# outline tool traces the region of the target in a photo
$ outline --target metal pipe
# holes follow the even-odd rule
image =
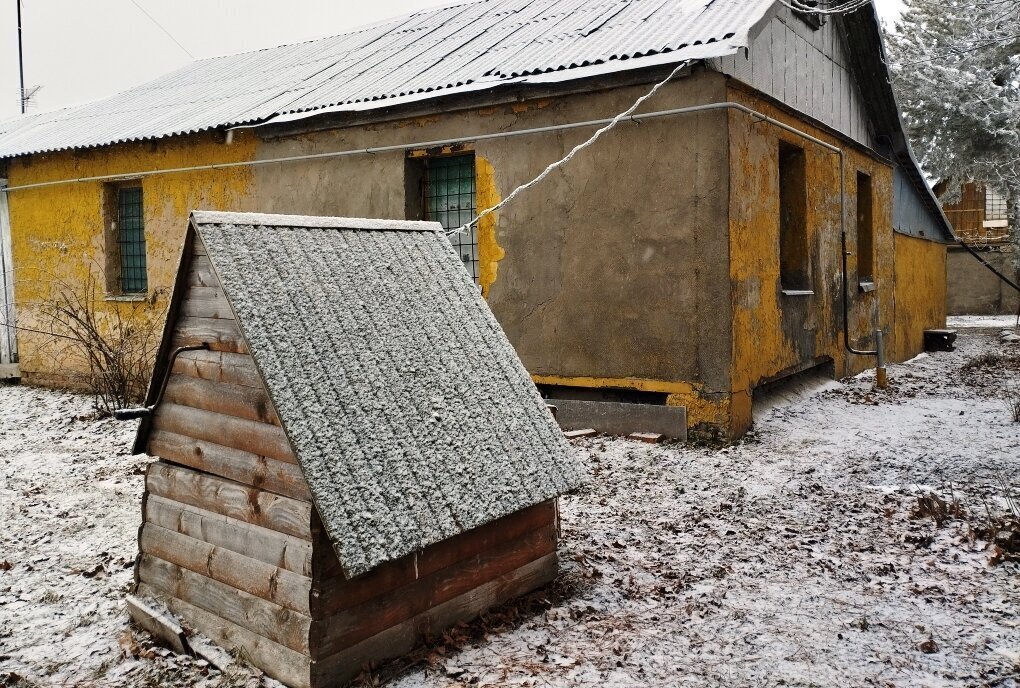
[[[22,28],[22,15],[21,0],[15,0],[17,9],[17,24],[18,46],[19,82],[20,86],[19,97],[21,114],[26,114],[26,106],[24,70],[22,37],[23,33]]]
[[[126,409],[119,409],[114,411],[114,417],[118,420],[132,420],[149,416],[162,399],[169,381],[173,366],[177,358],[180,354],[188,351],[205,350],[209,350],[210,347],[208,343],[203,343],[199,345],[177,347],[171,354],[158,392],[154,400],[148,405],[143,407]]]
[[[888,378],[887,373],[884,340],[884,333],[882,329],[877,329],[875,332],[877,364],[876,365],[876,384],[878,388],[883,389],[888,388]]]
[[[87,177],[36,183],[7,188],[5,192],[33,189],[73,183],[104,181],[196,171],[223,169],[345,157],[432,148],[464,143],[510,138],[582,128],[598,127],[611,123],[615,118],[601,119],[502,132],[464,136],[453,138],[377,147],[226,163]],[[846,223],[845,156],[843,149],[742,104],[726,101],[633,115],[627,119],[636,123],[644,120],[730,109],[739,111],[810,142],[839,156],[840,176],[840,227],[842,248],[843,322],[843,339],[845,350],[856,355],[876,356],[876,351],[858,350],[851,346],[849,335],[849,290],[847,272]]]

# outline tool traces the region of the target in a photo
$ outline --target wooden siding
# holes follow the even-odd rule
[[[249,660],[272,677],[299,688],[342,685],[360,673],[365,665],[401,655],[428,637],[552,580],[557,574],[555,501],[545,502],[384,565],[357,579],[347,579],[312,503],[309,489],[233,314],[197,236],[171,338],[175,345],[209,342],[212,350],[183,353],[174,364],[165,395],[154,413],[146,450],[161,459],[148,467],[137,566],[138,594],[161,599],[189,625],[227,648],[240,649]]]
[[[731,76],[825,124],[866,146],[873,147],[873,134],[863,99],[847,61],[844,40],[839,34],[834,21],[828,21],[816,30],[797,17],[788,8],[779,7],[773,17],[753,40],[749,51],[709,61],[711,68]]]

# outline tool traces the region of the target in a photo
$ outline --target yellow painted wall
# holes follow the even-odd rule
[[[760,384],[830,360],[838,377],[855,373],[874,363],[872,358],[845,355],[840,338],[842,323],[839,163],[838,154],[735,110],[730,112],[730,265],[733,312],[732,391],[730,430],[736,436],[750,427],[753,390]],[[872,176],[875,248],[875,293],[859,293],[855,254],[849,260],[851,302],[850,339],[859,347],[871,347],[871,334],[878,326],[891,334],[895,293],[894,239],[892,225],[892,169],[888,164],[740,89],[730,89],[730,98],[845,150],[846,218],[849,250],[856,248],[856,175],[859,170]],[[781,290],[779,254],[779,188],[778,149],[781,139],[805,150],[808,194],[807,221],[813,295],[786,295]]]
[[[947,250],[945,245],[918,238],[897,234],[895,238],[896,310],[895,340],[893,361],[907,360],[923,350],[923,333],[925,329],[944,328],[946,319],[946,268]]]
[[[74,385],[85,364],[65,342],[31,330],[50,331],[51,325],[39,310],[66,288],[80,293],[86,284],[97,285],[96,310],[110,324],[116,311],[142,328],[162,319],[179,259],[188,214],[192,209],[241,210],[252,178],[250,168],[240,167],[223,170],[178,173],[142,177],[149,291],[144,302],[108,299],[105,289],[105,253],[104,182],[77,183],[13,191],[9,195],[15,277],[15,297],[19,330],[20,370],[28,383]],[[237,136],[229,147],[211,134],[143,144],[124,144],[97,150],[48,154],[10,161],[8,172],[10,187],[52,181],[246,160],[254,157],[254,136]]]

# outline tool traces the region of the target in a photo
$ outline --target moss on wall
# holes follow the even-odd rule
[[[909,359],[923,350],[923,333],[925,329],[937,329],[945,326],[946,316],[946,263],[947,249],[945,245],[918,238],[897,234],[895,239],[896,307],[895,335],[892,360],[900,361]]]
[[[250,187],[251,169],[239,168],[143,176],[139,182],[143,189],[148,291],[143,300],[113,300],[106,292],[106,234],[111,231],[104,207],[105,182],[84,182],[13,191],[9,195],[15,275],[15,299],[18,318],[22,376],[29,382],[74,386],[87,365],[68,343],[50,336],[51,324],[41,311],[64,291],[82,293],[88,284],[97,286],[94,302],[99,317],[112,326],[118,312],[124,321],[143,329],[162,319],[177,266],[189,212],[195,209],[240,210]],[[8,172],[11,186],[106,175],[134,175],[139,172],[252,159],[255,148],[255,137],[240,135],[227,147],[216,135],[208,134],[151,143],[124,144],[96,150],[39,155],[11,161]]]

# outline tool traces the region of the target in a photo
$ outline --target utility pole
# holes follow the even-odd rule
[[[19,82],[20,88],[19,93],[20,113],[26,114],[26,105],[23,56],[22,39],[22,25],[21,0],[15,0],[17,11],[18,52],[19,72]]]

